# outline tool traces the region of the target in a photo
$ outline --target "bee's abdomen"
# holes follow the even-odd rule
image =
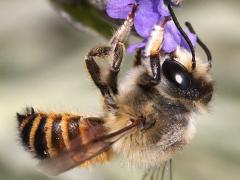
[[[28,108],[25,114],[17,114],[17,118],[19,123],[19,135],[24,147],[35,154],[37,158],[44,159],[54,157],[59,154],[62,150],[66,149],[70,149],[71,141],[78,136],[79,144],[83,144],[87,142],[96,136],[104,132],[103,121],[99,118],[84,118],[83,116],[65,113],[49,113],[37,112],[32,108]]]

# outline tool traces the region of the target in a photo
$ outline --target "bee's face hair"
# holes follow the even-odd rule
[[[178,48],[175,54],[175,57],[164,57],[162,60],[162,80],[160,84],[162,90],[167,94],[175,98],[184,100],[188,100],[200,103],[203,105],[207,105],[212,98],[213,88],[213,82],[209,73],[208,64],[201,62],[201,60],[197,58],[196,68],[192,71],[192,58],[190,53],[186,50]]]

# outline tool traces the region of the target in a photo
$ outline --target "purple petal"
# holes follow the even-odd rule
[[[127,48],[128,53],[132,54],[132,53],[136,52],[137,49],[144,48],[146,44],[146,41],[142,41],[142,42],[134,44],[129,45],[128,50]]]
[[[164,2],[164,0],[159,0],[158,9],[159,14],[161,14],[163,16],[170,16],[169,10],[168,9]]]
[[[190,32],[188,32],[186,33],[192,43],[193,47],[197,46],[196,45],[197,40],[197,36],[194,34]],[[185,48],[185,49],[190,50],[189,46],[184,38],[184,37],[181,36],[181,40],[180,45]]]
[[[176,50],[177,46],[180,45],[181,39],[181,38],[180,34],[178,30],[173,22],[174,21],[171,21],[167,22],[164,28],[164,35],[163,42],[163,46],[162,48],[165,52],[170,53]]]
[[[153,27],[158,21],[160,17],[156,9],[155,3],[159,0],[140,0],[139,3],[138,12],[137,10],[134,22],[135,28],[138,34],[143,37],[148,37]]]
[[[107,3],[106,11],[109,16],[113,18],[122,19],[126,19],[132,8],[132,6],[128,4],[136,3],[136,0],[108,0],[108,5]]]

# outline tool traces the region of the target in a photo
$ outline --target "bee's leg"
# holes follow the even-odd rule
[[[124,55],[124,52],[125,48],[123,43],[120,42],[115,45],[114,50],[112,47],[108,46],[102,46],[94,48],[89,52],[85,60],[86,62],[87,68],[95,84],[100,90],[102,94],[102,95],[108,94],[107,92],[106,94],[107,88],[109,92],[111,91],[114,95],[118,93],[117,84],[117,76],[120,70],[121,63]],[[104,82],[101,78],[101,70],[97,63],[95,62],[95,58],[109,58],[111,57],[113,58],[112,62],[111,67],[105,81]]]
[[[113,47],[115,48],[108,46],[102,46],[94,48],[89,52],[85,60],[88,71],[90,74],[95,84],[100,90],[102,95],[103,95],[106,102],[107,107],[112,109],[112,108],[116,109],[117,107],[114,97],[118,92],[117,85],[117,76],[120,70],[120,66],[123,58],[124,52],[124,44],[120,42]],[[96,64],[95,58],[111,58],[109,57],[113,57],[112,63],[108,75],[105,80],[103,80],[101,70],[97,63]]]
[[[133,66],[136,67],[142,64],[141,62],[142,54],[142,49],[137,49],[136,51],[135,58]]]
[[[149,58],[151,59],[147,59],[145,60],[150,60],[151,75],[147,74],[142,74],[144,75],[140,77],[138,81],[138,85],[144,89],[148,89],[151,88],[156,85],[160,83],[161,78],[161,74],[160,59],[158,55],[151,55]]]
[[[117,76],[120,70],[121,63],[123,59],[125,48],[124,43],[128,38],[133,26],[135,13],[137,9],[137,4],[133,4],[132,6],[132,10],[123,24],[116,32],[111,39],[109,43],[109,46],[104,46],[95,48],[91,50],[88,54],[86,61],[87,67],[92,78],[96,85],[100,90],[105,97],[107,93],[109,98],[110,90],[114,95],[118,93],[117,82]],[[96,62],[94,60],[95,57],[103,58],[105,57],[112,58],[111,61],[111,67],[109,71],[108,75],[106,78],[106,82],[103,82],[100,77],[101,74],[100,69]]]
[[[145,48],[144,53],[145,58],[143,62],[144,65],[147,69],[149,77],[145,76],[139,83],[139,85],[144,88],[150,88],[160,83],[161,78],[161,74],[160,69],[161,71],[160,62],[161,49],[163,45],[164,33],[164,27],[166,23],[170,20],[170,17],[166,17],[158,25],[155,25],[149,37]]]
[[[112,62],[111,67],[107,81],[113,93],[116,94],[118,93],[117,81],[117,77],[120,70],[120,68],[123,58],[125,51],[125,46],[124,44],[127,40],[132,29],[134,23],[134,19],[135,13],[137,9],[137,4],[132,4],[132,10],[123,24],[115,33],[110,41],[110,45],[112,48]]]
[[[107,82],[112,91],[114,95],[118,94],[118,86],[117,82],[118,72],[119,74],[121,64],[123,59],[125,48],[124,44],[120,42],[116,44],[114,49],[113,52],[113,58],[110,70],[107,78]]]
[[[133,5],[132,3],[132,10],[129,14],[127,18],[124,22],[118,29],[114,34],[111,40],[110,39],[110,44],[113,46],[117,44],[118,42],[125,43],[128,38],[134,24],[134,21],[135,13],[137,9],[138,5],[134,3]]]
[[[114,97],[111,92],[111,90],[107,83],[102,80],[101,77],[101,72],[100,68],[96,62],[95,63],[94,57],[99,57],[104,55],[102,54],[110,54],[108,53],[112,50],[111,49],[110,47],[97,47],[99,48],[92,49],[87,56],[85,60],[88,71],[95,84],[99,89],[104,98],[106,104],[108,108],[115,109],[117,108],[116,103]]]
[[[94,48],[89,52],[85,60],[86,62],[87,68],[95,84],[100,90],[103,95],[106,94],[107,89],[111,90],[114,95],[118,93],[117,84],[117,76],[120,70],[120,66],[123,58],[125,48],[123,43],[117,43],[112,51],[112,47],[108,46],[102,46]],[[95,61],[95,58],[108,58],[112,56],[113,58],[112,63],[107,77],[106,78],[106,82],[103,82],[103,80],[101,80],[101,70],[100,68]],[[102,82],[99,84],[100,80]],[[104,88],[103,86],[104,83]]]
[[[161,71],[160,63],[160,59],[158,54],[156,55],[151,55],[150,58],[150,65],[152,74],[152,78],[148,84],[148,86],[154,86],[156,85],[160,82],[161,78],[161,74],[160,69]]]

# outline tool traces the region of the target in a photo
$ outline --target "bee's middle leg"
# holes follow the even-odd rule
[[[137,4],[132,4],[132,10],[129,14],[127,18],[122,25],[118,29],[115,33],[110,41],[110,45],[112,46],[112,58],[111,67],[107,81],[112,90],[114,94],[118,94],[117,79],[118,74],[120,70],[120,68],[124,55],[125,51],[125,47],[124,43],[127,41],[131,31],[133,27],[135,14],[136,11],[138,6]]]
[[[117,78],[123,58],[125,49],[124,43],[118,42],[113,47],[109,46],[101,46],[91,49],[87,56],[85,60],[88,71],[95,84],[99,89],[100,90],[102,95],[103,95],[107,105],[113,108],[116,108],[116,104],[114,96],[118,93]],[[106,78],[106,80],[102,79],[102,70],[96,62],[95,60],[96,58],[105,59],[110,59],[111,66],[110,67],[109,72]]]
[[[100,87],[96,82],[98,78],[101,78],[101,70],[97,63],[95,62],[95,58],[105,59],[109,59],[110,61],[110,67],[108,71],[109,71],[106,78],[105,82],[104,82],[107,87],[108,85],[110,89],[115,96],[118,93],[117,78],[124,55],[125,51],[125,45],[121,42],[119,42],[111,46],[100,46],[92,49],[88,54],[86,59],[85,59],[88,70],[90,74],[98,88],[100,88],[101,92],[103,93]],[[92,71],[96,71],[97,72],[92,72]],[[98,75],[93,75],[96,74]]]
[[[105,46],[101,46],[103,47],[98,47],[91,50],[88,54],[85,60],[86,64],[86,66],[91,77],[96,86],[98,87],[101,93],[104,98],[105,104],[106,104],[108,108],[115,109],[117,108],[116,103],[114,96],[110,87],[102,78],[102,73],[100,68],[98,64],[96,63],[95,58],[97,57],[101,57],[108,56],[111,51],[111,47]]]
[[[111,67],[109,71],[108,77],[107,78],[107,82],[111,89],[114,95],[118,94],[118,84],[117,80],[119,71],[120,71],[120,67],[124,56],[125,50],[125,45],[123,43],[119,42],[118,42],[113,50],[113,58],[111,63]]]
[[[113,36],[108,46],[102,46],[94,48],[89,52],[85,60],[86,62],[87,68],[95,84],[100,90],[101,92],[104,97],[109,98],[109,100],[114,99],[114,96],[118,93],[117,82],[117,78],[123,58],[125,50],[125,48],[124,44],[128,38],[129,35],[133,26],[134,20],[134,16],[137,9],[138,4],[133,4],[132,9],[132,10],[128,16],[128,17],[116,32]],[[97,63],[95,62],[95,58],[98,58],[96,57],[102,58],[106,58],[110,59],[111,67],[109,71],[108,75],[105,82],[101,77],[101,70]]]

